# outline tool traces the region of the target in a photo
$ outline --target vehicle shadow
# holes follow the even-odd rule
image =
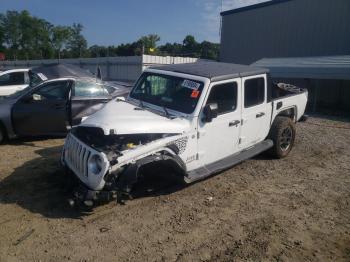
[[[40,146],[36,146],[34,142],[43,141],[50,139],[62,139],[65,137],[63,136],[46,136],[44,137],[37,137],[19,138],[12,140],[8,140],[4,142],[4,145],[17,146],[24,146],[22,145],[34,147],[41,148]]]
[[[53,147],[35,150],[35,153],[40,155],[40,157],[26,162],[22,165],[16,168],[11,174],[0,181],[0,204],[16,204],[34,213],[38,213],[46,217],[53,218],[78,218],[84,215],[84,212],[70,208],[67,203],[70,193],[67,189],[66,177],[59,163],[59,159],[62,146]]]
[[[171,170],[164,168],[159,169],[155,168],[151,168],[143,172],[143,176],[133,188],[131,194],[133,199],[149,197],[155,197],[165,195],[169,195],[178,191],[180,191],[192,185],[184,183],[183,179]]]
[[[318,113],[310,113],[309,116],[315,118],[320,118],[320,119],[336,121],[342,122],[349,123],[350,121],[349,113],[347,112],[339,111],[341,112],[336,112],[332,110],[333,111],[326,111]]]

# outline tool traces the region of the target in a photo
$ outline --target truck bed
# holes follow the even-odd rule
[[[295,121],[297,121],[304,115],[308,97],[308,91],[305,89],[299,88],[295,86],[283,83],[272,84],[272,104],[273,108],[272,113],[272,120],[281,112],[289,109],[294,110],[295,116]]]

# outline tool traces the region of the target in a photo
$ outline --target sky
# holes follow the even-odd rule
[[[198,42],[205,40],[215,42],[220,42],[220,11],[228,10],[267,1],[268,0],[222,0],[222,5],[220,0],[101,0],[97,1],[89,0],[0,0],[0,13],[4,13],[8,10],[27,10],[33,15],[45,19],[55,25],[70,25],[77,22],[82,23],[84,27],[83,34],[86,38],[89,46],[96,44],[99,45],[117,45],[123,43],[129,43],[135,41],[144,35],[151,34],[158,34],[161,38],[161,44],[168,42],[182,42],[185,36],[189,34],[194,35]]]

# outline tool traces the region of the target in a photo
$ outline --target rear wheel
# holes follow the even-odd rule
[[[290,118],[286,117],[276,117],[276,118],[272,126],[270,131],[269,138],[274,141],[274,145],[269,151],[269,153],[274,157],[279,158],[283,158],[287,156],[292,149],[294,145],[296,131],[295,127],[295,123]]]

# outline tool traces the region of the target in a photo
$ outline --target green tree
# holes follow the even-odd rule
[[[174,44],[168,43],[164,44],[166,45],[159,46],[159,54],[163,55],[176,56],[181,56],[183,52],[183,45],[178,43],[172,43]]]
[[[72,31],[70,27],[64,26],[55,26],[51,28],[51,40],[52,46],[57,53],[58,59],[62,58],[61,57],[61,53],[62,49],[66,47],[70,40],[72,35]]]
[[[184,55],[190,55],[195,57],[199,57],[200,55],[200,46],[195,39],[195,37],[191,35],[187,35],[183,41],[183,49]]]
[[[3,29],[3,41],[6,48],[7,57],[11,57],[14,59],[34,59],[51,58],[53,53],[50,43],[50,29],[52,25],[44,19],[41,19],[31,16],[28,11],[16,12],[18,11],[7,11],[6,13],[0,16],[0,23]]]
[[[112,55],[109,52],[111,51],[111,47],[100,46],[98,45],[94,45],[89,48],[89,52],[91,57],[106,57]]]
[[[68,49],[70,49],[71,56],[74,57],[83,57],[87,50],[87,42],[83,35],[82,34],[83,27],[84,26],[79,23],[74,23],[70,30],[71,30],[71,36],[67,44]]]
[[[151,51],[151,49],[156,49],[157,45],[157,44],[160,40],[160,36],[156,34],[149,34],[149,35],[141,37],[138,41],[139,45],[141,49],[144,49],[144,53],[147,54],[153,53]]]
[[[201,52],[200,57],[205,59],[218,60],[219,52],[219,44],[213,43],[207,41],[203,41],[200,45]]]
[[[17,56],[17,51],[19,47],[19,45],[21,34],[20,30],[21,30],[20,24],[19,13],[20,12],[14,11],[7,11],[6,14],[1,16],[1,24],[3,25],[4,31],[4,41],[5,43],[8,47],[10,49],[9,52],[13,57],[15,60]]]
[[[35,58],[36,59],[53,58],[54,56],[54,48],[52,47],[51,40],[51,30],[54,26],[52,24],[43,19],[39,19],[34,17],[31,22],[32,26],[31,27],[29,39],[31,39],[31,43],[33,43],[29,47],[28,53],[31,54],[31,59]]]

